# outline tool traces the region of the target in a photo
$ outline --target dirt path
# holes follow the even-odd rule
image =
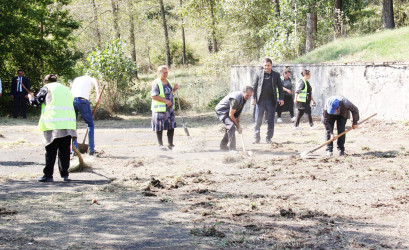
[[[63,183],[55,172],[55,182],[43,184],[35,181],[41,174],[44,162],[44,151],[40,142],[40,134],[35,131],[36,120],[20,121],[5,119],[0,120],[0,133],[6,137],[0,140],[0,248],[133,248],[146,247],[241,247],[362,248],[409,248],[409,181],[409,124],[402,122],[392,123],[372,121],[347,135],[346,157],[323,158],[325,151],[321,150],[308,159],[299,159],[298,154],[323,142],[323,129],[309,130],[303,122],[304,131],[294,131],[287,116],[284,124],[277,124],[273,144],[252,144],[252,125],[247,116],[244,131],[246,146],[255,153],[252,158],[218,151],[218,144],[222,136],[219,123],[213,118],[213,114],[190,115],[188,122],[193,141],[187,142],[182,129],[176,129],[175,151],[158,151],[154,132],[149,131],[149,117],[127,117],[120,121],[97,121],[96,140],[98,156],[83,159],[93,168],[85,172],[71,174],[72,183]],[[83,125],[79,130],[80,137],[86,132]],[[241,148],[239,137],[236,144]],[[262,133],[267,129],[263,124]],[[72,165],[77,163],[74,157]],[[97,198],[98,204],[92,203]]]

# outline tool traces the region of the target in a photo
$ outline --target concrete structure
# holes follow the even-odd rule
[[[274,65],[273,70],[281,73],[285,66],[289,66],[292,72],[292,80],[295,85],[301,77],[301,71],[305,69],[310,70],[311,74],[310,82],[313,89],[313,96],[317,103],[317,107],[313,109],[313,115],[320,115],[326,98],[330,96],[338,94],[346,97],[358,107],[360,111],[361,119],[374,113],[378,113],[377,118],[393,120],[409,120],[409,64],[405,63],[401,64],[380,64],[359,63],[355,64],[290,64]],[[257,71],[261,69],[261,66],[231,66],[231,91],[235,91],[241,89],[247,85],[251,85]],[[249,101],[244,112],[251,112]]]

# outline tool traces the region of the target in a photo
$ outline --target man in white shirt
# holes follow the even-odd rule
[[[96,102],[99,99],[100,89],[98,81],[94,78],[86,75],[75,78],[72,84],[71,91],[73,95],[74,99],[74,107],[77,118],[79,112],[83,118],[88,126],[88,131],[89,135],[88,139],[89,149],[89,155],[94,155],[95,151],[94,136],[94,125],[93,118],[89,102],[89,96],[92,88],[95,86],[96,92]],[[74,145],[78,148],[77,140],[75,140]]]
[[[1,78],[0,81],[0,97],[2,97],[2,89]]]

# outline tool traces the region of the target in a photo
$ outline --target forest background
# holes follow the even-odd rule
[[[240,64],[259,64],[263,58],[270,57],[274,62],[287,63],[295,62],[304,55],[326,44],[375,33],[380,33],[385,29],[395,29],[408,26],[409,0],[260,0],[70,0],[34,0],[18,1],[0,0],[0,78],[3,84],[3,96],[0,100],[1,113],[7,114],[11,112],[11,101],[8,97],[11,79],[21,67],[31,82],[34,93],[43,85],[42,78],[49,73],[57,74],[60,81],[68,86],[75,77],[84,74],[89,74],[98,78],[102,84],[107,85],[103,108],[109,113],[147,113],[150,109],[150,94],[151,82],[156,77],[155,68],[166,63],[171,69],[170,80],[175,80],[182,86],[180,92],[183,108],[197,111],[210,110],[229,89],[229,66]]]

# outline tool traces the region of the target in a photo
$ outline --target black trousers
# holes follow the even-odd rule
[[[290,112],[291,118],[294,117],[294,105],[292,96],[285,96],[284,99],[284,104],[285,105],[281,106],[278,104],[276,108],[277,116],[279,118],[281,118],[282,113],[286,111]]]
[[[347,119],[342,116],[338,115],[331,115],[327,120],[328,124],[325,126],[330,125],[330,130],[326,129],[325,139],[327,140],[327,141],[331,139],[331,132],[333,131],[335,122],[337,123],[337,128],[338,134],[340,134],[345,131],[345,127],[347,120]],[[346,137],[344,134],[343,136],[337,139],[337,149],[343,151],[345,150],[344,144],[345,144]],[[331,143],[327,145],[327,147],[326,151],[332,152],[333,150],[333,142],[331,142]]]
[[[20,92],[15,95],[14,96],[14,110],[13,117],[16,118],[17,118],[19,111],[21,105],[22,114],[22,117],[25,118],[27,118],[26,113],[26,99],[23,93],[21,92]]]
[[[225,133],[220,143],[220,148],[223,149],[236,150],[236,141],[235,134],[236,128],[232,120],[228,117],[219,117],[219,120],[224,124],[225,128]],[[227,146],[229,143],[229,147]]]
[[[69,176],[68,169],[70,165],[70,152],[71,140],[71,136],[67,136],[62,138],[57,138],[50,144],[45,147],[46,151],[45,157],[46,165],[43,171],[45,177],[53,177],[54,169],[57,153],[58,151],[58,162],[59,170],[61,177]]]
[[[295,127],[298,127],[301,119],[305,112],[306,115],[307,113],[308,119],[310,126],[313,126],[313,121],[311,113],[311,108],[307,108],[305,109],[298,109],[297,115],[296,118]]]

